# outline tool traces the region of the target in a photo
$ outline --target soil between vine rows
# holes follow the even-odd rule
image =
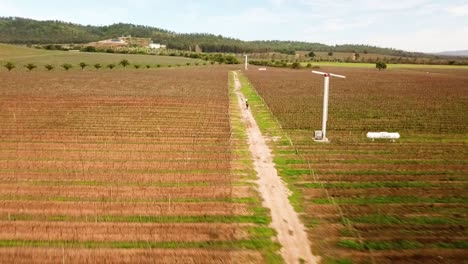
[[[194,68],[112,72],[108,71],[7,73],[1,71],[0,104],[0,245],[0,260],[19,262],[106,262],[119,261],[137,263],[152,262],[156,259],[167,262],[217,263],[221,261],[228,263],[262,263],[273,256],[276,247],[270,239],[272,232],[268,227],[268,214],[261,208],[259,197],[250,181],[252,176],[245,155],[246,151],[239,131],[233,131],[232,123],[235,117],[230,112],[228,69],[223,67],[194,67]]]
[[[312,138],[313,131],[321,128],[323,92],[323,78],[312,74],[307,70],[271,69],[260,71],[253,67],[244,73],[290,138],[293,145],[285,138],[272,142],[280,174],[296,192],[295,204],[304,211],[303,219],[308,227],[310,240],[321,242],[314,250],[332,261],[351,261],[358,263],[461,263],[465,260],[468,242],[467,223],[468,127],[468,76],[466,71],[425,71],[393,70],[381,72],[370,69],[328,68],[320,70],[348,76],[345,80],[331,79],[329,119],[327,134],[332,143],[328,144],[315,143]],[[400,132],[402,138],[397,142],[381,141],[371,142],[365,138],[368,131]],[[263,128],[267,134],[271,129],[271,125],[266,120]],[[258,100],[254,96],[250,102],[254,111]]]

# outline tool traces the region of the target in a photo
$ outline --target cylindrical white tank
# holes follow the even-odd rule
[[[367,134],[367,138],[372,139],[393,139],[393,140],[401,138],[399,133],[380,132],[368,132]]]

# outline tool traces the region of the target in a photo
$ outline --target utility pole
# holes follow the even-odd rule
[[[245,57],[245,70],[248,70],[248,55],[244,55]]]

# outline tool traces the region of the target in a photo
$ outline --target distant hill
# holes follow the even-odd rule
[[[120,23],[107,26],[88,26],[58,21],[43,21],[14,17],[0,17],[0,43],[21,44],[81,44],[127,35],[144,38],[151,38],[157,43],[166,44],[169,49],[188,50],[196,50],[200,47],[203,52],[230,52],[234,53],[271,52],[279,52],[293,55],[297,51],[338,52],[349,52],[368,53],[408,57],[422,57],[430,55],[420,53],[413,53],[400,50],[364,45],[341,45],[331,46],[319,43],[312,43],[292,41],[244,41],[219,35],[198,33],[190,34],[182,34],[154,27]]]
[[[448,56],[467,56],[468,58],[468,50],[459,50],[457,51],[448,51],[437,53],[436,53],[437,55]]]

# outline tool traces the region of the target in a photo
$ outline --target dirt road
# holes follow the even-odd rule
[[[263,199],[263,206],[271,210],[272,221],[271,225],[278,233],[277,238],[282,247],[281,253],[286,263],[317,263],[320,258],[313,255],[310,250],[310,246],[304,226],[299,219],[288,199],[289,191],[285,184],[278,175],[277,171],[274,164],[272,153],[260,131],[249,109],[246,109],[244,96],[240,90],[241,85],[236,72],[234,72],[235,88],[235,92],[239,100],[239,105],[248,136],[249,145],[249,149],[254,160],[254,167],[257,173],[259,189]]]

